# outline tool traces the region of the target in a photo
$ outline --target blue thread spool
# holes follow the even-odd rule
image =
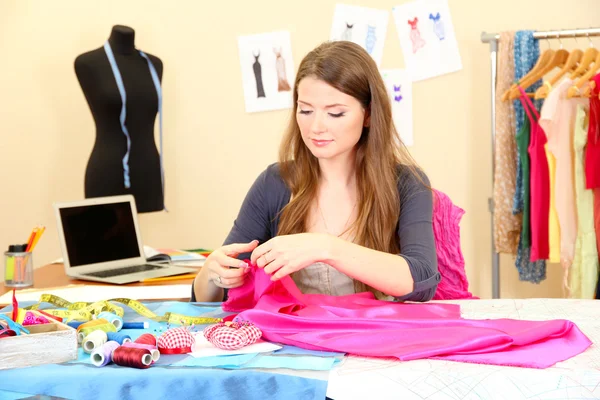
[[[149,327],[149,323],[147,322],[124,322],[123,324],[123,328],[121,329],[148,329]]]
[[[127,342],[132,342],[131,338],[130,336],[123,333],[117,332],[107,332],[108,341],[115,341],[120,345]]]
[[[68,324],[67,325],[71,327],[76,329],[86,321],[70,321],[66,323]]]
[[[123,319],[119,316],[113,313],[112,313],[104,311],[99,314],[98,315],[98,319],[103,318],[107,320],[112,324],[114,325],[117,331],[120,331],[123,327]]]

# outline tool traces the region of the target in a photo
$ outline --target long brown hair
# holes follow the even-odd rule
[[[300,65],[293,88],[293,111],[279,151],[280,175],[291,191],[291,201],[281,210],[278,231],[279,235],[305,232],[312,204],[317,195],[320,173],[318,161],[304,144],[296,118],[299,83],[306,77],[312,77],[323,81],[338,90],[357,99],[370,116],[369,127],[365,127],[357,145],[356,157],[357,217],[351,226],[355,243],[376,250],[392,253],[399,253],[399,247],[396,229],[399,218],[400,204],[398,189],[398,168],[400,164],[415,166],[405,147],[397,145],[397,132],[393,123],[391,105],[385,86],[375,62],[363,48],[356,44],[346,41],[325,42],[305,56]],[[362,291],[368,287],[355,280],[355,290]]]

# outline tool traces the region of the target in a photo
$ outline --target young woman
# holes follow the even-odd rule
[[[280,148],[279,162],[268,166],[256,180],[246,196],[233,227],[221,248],[211,253],[193,285],[192,301],[220,301],[226,297],[226,290],[243,284],[247,265],[241,260],[248,258],[275,280],[290,275],[302,292],[341,295],[369,290],[381,299],[427,301],[432,298],[440,280],[432,224],[432,194],[427,177],[415,167],[406,149],[398,144],[399,139],[392,120],[391,104],[377,66],[367,52],[358,45],[345,41],[324,43],[309,53],[301,62],[294,86],[294,111]]]

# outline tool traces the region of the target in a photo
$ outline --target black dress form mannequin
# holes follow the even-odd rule
[[[122,79],[126,98],[126,114],[125,125],[130,138],[130,144],[128,160],[124,162],[127,152],[127,138],[121,125],[120,119],[123,102],[107,53],[103,47],[84,53],[77,57],[74,64],[76,74],[93,116],[96,128],[96,140],[89,159],[85,175],[85,198],[127,194],[132,194],[135,198],[138,212],[148,212],[164,210],[164,197],[160,157],[154,139],[154,127],[159,105],[158,94],[150,72],[148,62],[135,47],[133,29],[118,25],[113,27],[108,41]],[[160,81],[163,71],[163,65],[161,59],[146,53],[152,63]]]

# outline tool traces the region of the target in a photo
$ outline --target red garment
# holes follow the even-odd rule
[[[598,254],[600,254],[600,188],[593,189],[594,201],[594,224],[596,236],[597,248]]]
[[[588,134],[587,143],[585,153],[585,160],[584,164],[586,180],[586,189],[600,188],[600,100],[598,97],[600,93],[600,74],[597,74],[592,80],[596,87],[591,91],[590,106]]]
[[[545,148],[547,141],[546,134],[538,122],[540,117],[535,107],[523,89],[519,87],[522,94],[520,100],[527,114],[530,121],[530,143],[528,147],[528,151],[530,158],[530,188],[531,208],[530,215],[531,237],[531,250],[530,261],[549,260],[549,223],[550,201],[550,181],[548,161]]]
[[[236,321],[249,321],[258,326],[266,340],[316,350],[334,351],[374,357],[396,357],[401,360],[431,358],[465,362],[545,368],[583,352],[591,345],[591,341],[569,320],[531,321],[504,319],[488,320],[471,320],[460,318],[460,306],[452,304],[420,303],[402,303],[376,300],[371,292],[342,296],[333,296],[313,294],[302,294],[289,275],[273,283],[263,269],[251,265],[243,286],[229,290],[229,298],[223,305],[223,310],[240,313],[230,318]]]

